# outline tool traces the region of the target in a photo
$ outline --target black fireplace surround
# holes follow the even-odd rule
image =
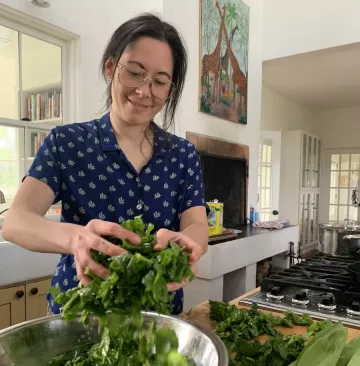
[[[247,160],[238,158],[208,154],[210,153],[199,152],[202,166],[205,192],[205,198],[207,202],[216,199],[224,204],[223,225],[225,229],[234,229],[239,228],[247,224],[247,187],[248,167]]]

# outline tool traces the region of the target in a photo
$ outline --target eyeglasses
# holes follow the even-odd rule
[[[174,90],[175,86],[173,82],[168,78],[164,76],[158,76],[153,79],[149,78],[145,70],[143,70],[140,66],[127,64],[119,66],[118,79],[121,84],[127,87],[131,87],[136,88],[142,85],[148,80],[150,81],[150,89],[154,97],[161,100],[165,100],[169,98]]]

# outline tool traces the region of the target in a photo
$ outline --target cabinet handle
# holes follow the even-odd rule
[[[34,295],[38,294],[38,288],[34,287],[36,288],[32,288],[30,291],[31,294]]]
[[[22,290],[18,290],[16,293],[16,297],[20,299],[21,298],[24,296],[24,291]]]

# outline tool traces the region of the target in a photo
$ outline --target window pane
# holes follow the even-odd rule
[[[331,172],[331,187],[338,187],[339,185],[339,172]]]
[[[351,157],[351,170],[355,170],[359,171],[360,169],[360,154],[352,154]]]
[[[357,187],[359,180],[359,171],[357,170],[358,171],[354,171],[350,172],[350,187]]]
[[[263,189],[261,192],[261,208],[263,209],[267,207],[266,204],[266,190]]]
[[[340,175],[340,187],[349,187],[349,172],[341,172]]]
[[[339,198],[339,204],[343,204],[347,205],[349,202],[349,190],[347,189],[340,189]]]
[[[339,206],[339,218],[338,222],[340,223],[344,221],[344,220],[348,218],[347,217],[348,206]]]
[[[338,206],[331,205],[330,207],[329,214],[329,220],[335,222],[337,222],[337,214]]]
[[[266,186],[266,179],[267,167],[264,167],[264,166],[260,169],[262,170],[261,173],[262,177],[261,175],[261,186],[264,187]]]
[[[268,189],[266,191],[266,198],[265,202],[266,208],[269,208],[270,210],[270,195],[271,191],[272,190]]]
[[[62,94],[61,83],[62,79],[61,60],[61,47],[49,43],[24,34],[22,36],[22,80],[23,90],[22,117],[28,118],[33,121],[46,121],[47,123],[62,124]]]
[[[267,162],[270,163],[271,163],[272,159],[272,146],[268,145],[267,152]]]
[[[357,221],[358,219],[358,208],[356,207],[350,206],[349,209],[349,219],[351,219]]]
[[[18,37],[18,32],[0,25],[0,104],[0,117],[12,119],[19,119],[19,104],[18,100],[19,90],[19,68]]]
[[[266,161],[267,157],[267,152],[268,146],[264,144],[262,148],[262,162],[266,162],[267,160]]]
[[[348,154],[342,154],[341,157],[341,170],[349,170],[350,155]]]
[[[271,167],[267,167],[266,183],[266,185],[267,187],[271,187],[272,183],[271,185],[271,178],[272,180],[271,173]]]
[[[334,155],[332,155],[331,158],[331,170],[339,170],[339,167],[340,155],[338,154]]]
[[[19,186],[20,181],[25,173],[24,164],[24,153],[23,149],[24,145],[23,139],[24,137],[22,128],[9,127],[5,126],[0,126],[0,188],[3,192],[8,205],[10,204],[9,199],[13,198]],[[1,209],[6,208],[2,206]]]
[[[330,204],[338,204],[338,189],[330,189]]]

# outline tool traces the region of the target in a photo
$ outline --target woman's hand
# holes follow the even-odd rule
[[[168,246],[170,241],[174,241],[181,246],[186,247],[186,251],[189,252],[190,262],[190,267],[192,272],[196,274],[198,269],[197,265],[197,261],[199,260],[203,253],[201,246],[195,242],[190,238],[180,232],[175,232],[165,229],[160,229],[156,235],[156,244],[154,250],[160,250],[164,249]],[[187,282],[186,279],[181,283],[168,283],[168,291],[175,291],[185,286]]]
[[[80,227],[70,244],[71,251],[74,256],[74,261],[76,266],[77,276],[84,286],[90,282],[89,277],[84,274],[85,269],[88,268],[96,275],[105,278],[108,274],[108,270],[104,267],[94,261],[91,254],[91,249],[95,250],[109,256],[115,256],[125,254],[128,252],[127,251],[105,240],[102,236],[112,236],[121,239],[127,239],[134,244],[139,244],[141,240],[139,236],[134,233],[123,228],[118,224],[112,222],[108,222],[97,219],[93,219],[84,227]]]

